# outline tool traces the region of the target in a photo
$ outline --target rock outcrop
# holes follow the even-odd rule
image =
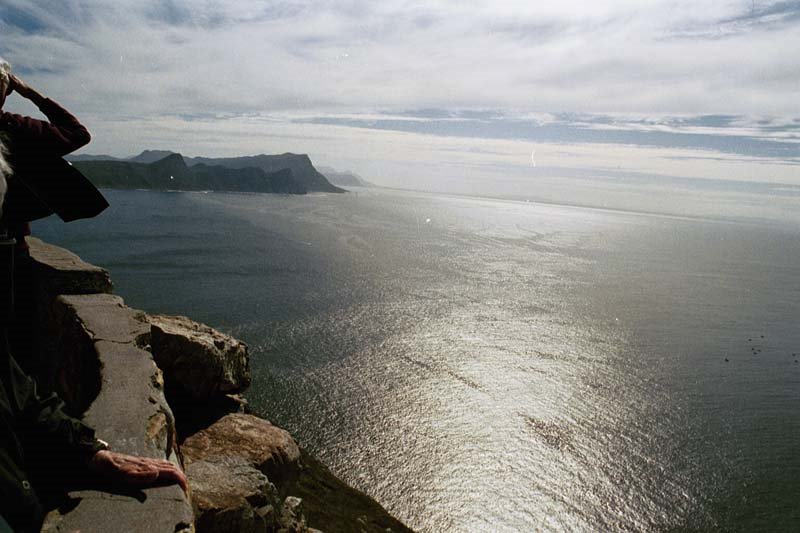
[[[255,192],[264,193],[305,194],[308,190],[294,178],[292,170],[283,168],[268,172],[253,166],[237,168],[228,168],[223,166],[203,165],[188,166],[181,154],[171,153],[162,159],[148,163],[114,160],[74,160],[73,165],[87,177],[95,186],[108,188],[197,191]]]
[[[346,191],[332,183],[315,168],[308,155],[291,153],[220,158],[198,157],[184,157],[176,152],[161,150],[146,150],[137,156],[125,159],[108,156],[72,155],[66,157],[97,186],[113,188],[146,188],[164,190],[206,190],[264,192],[299,194],[310,192],[323,192],[342,193]],[[358,184],[363,186],[364,182],[359,180]]]
[[[285,154],[271,155],[261,154],[261,155],[224,158],[215,158],[197,157],[187,159],[189,165],[207,164],[235,169],[252,168],[258,168],[266,172],[273,172],[283,169],[289,169],[294,179],[309,192],[323,192],[342,193],[346,191],[331,184],[313,165],[308,155],[303,154],[283,153]]]
[[[51,357],[59,358],[56,388],[67,403],[69,411],[82,418],[96,430],[98,437],[108,441],[114,451],[169,460],[179,465],[174,417],[164,395],[162,375],[149,352],[143,349],[149,336],[150,325],[143,321],[144,314],[125,307],[120,297],[107,294],[59,295],[51,305],[54,327],[61,334],[56,344],[63,348]],[[146,489],[135,494],[112,494],[96,490],[76,490],[69,493],[62,507],[48,514],[43,531],[119,531],[119,524],[125,524],[124,530],[132,532],[166,531],[175,532],[192,531],[193,511],[188,497],[177,485]]]
[[[193,490],[193,501],[198,532],[279,531],[310,531],[300,510],[300,499],[295,497],[281,498],[279,491],[273,483],[285,484],[285,478],[299,469],[300,450],[293,438],[285,431],[260,418],[245,414],[230,414],[185,440],[181,447],[188,477]]]
[[[51,300],[55,295],[66,294],[85,294],[112,293],[113,287],[109,273],[104,269],[85,262],[78,256],[62,248],[44,242],[31,236],[25,239],[29,244],[34,261],[32,263],[36,285],[40,292],[35,298]]]
[[[338,171],[333,168],[324,166],[319,166],[318,171],[322,174],[335,186],[348,187],[374,187],[374,185],[368,182],[356,174],[350,171]]]
[[[180,392],[196,400],[207,401],[229,394],[241,393],[249,387],[251,380],[247,344],[185,317],[175,317],[160,315],[149,315],[147,319],[151,326],[151,349],[157,363],[164,373],[166,380]]]
[[[242,458],[222,456],[192,462],[186,466],[186,474],[192,488],[192,498],[198,532],[257,532],[277,529],[280,507],[277,491],[264,474],[253,467],[250,462]]]
[[[73,490],[61,506],[48,514],[42,531],[110,531],[188,533],[193,532],[315,532],[315,526],[328,531],[410,531],[372,499],[342,482],[294,441],[288,432],[244,411],[246,402],[238,395],[250,384],[249,357],[244,343],[183,317],[150,316],[126,306],[120,297],[112,295],[108,273],[82,262],[70,252],[31,239],[33,271],[41,274],[35,281],[37,316],[43,321],[31,331],[41,332],[49,341],[40,345],[41,356],[49,362],[50,380],[65,399],[71,413],[84,418],[115,451],[165,459],[184,467],[191,486],[191,498],[176,485],[151,488],[131,493],[112,493],[95,490]]]
[[[263,419],[247,414],[231,414],[222,418],[207,428],[187,438],[181,446],[185,464],[214,457],[227,456],[242,458],[248,461],[252,466],[265,474],[272,480],[283,479],[299,469],[300,449],[295,441],[288,432],[275,426]]]
[[[43,242],[37,238],[27,237],[31,252],[30,270],[30,284],[26,289],[34,294],[29,307],[26,311],[27,330],[16,332],[25,342],[28,354],[20,363],[26,372],[39,377],[39,385],[41,389],[48,392],[53,389],[53,378],[55,374],[55,365],[59,358],[53,356],[64,348],[57,341],[59,337],[58,325],[54,324],[53,302],[60,295],[91,294],[112,293],[113,287],[108,271],[85,262],[76,255],[64,249]]]

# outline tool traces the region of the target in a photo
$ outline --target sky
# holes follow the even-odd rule
[[[82,152],[129,156],[147,148],[176,150],[187,155],[224,156],[292,151],[309,153],[315,163],[353,170],[377,184],[469,193],[549,188],[542,184],[585,180],[636,189],[638,183],[727,187],[728,182],[792,191],[800,185],[800,68],[796,51],[800,46],[800,1],[751,0],[673,1],[669,0],[527,1],[283,1],[85,0],[60,1],[0,0],[0,52],[20,76],[76,113],[93,132],[94,142]],[[36,110],[12,97],[5,109],[32,114]]]

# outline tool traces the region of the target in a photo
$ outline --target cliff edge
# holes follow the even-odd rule
[[[48,514],[42,531],[217,532],[411,531],[367,495],[345,484],[299,446],[288,432],[249,412],[241,395],[250,384],[249,354],[244,343],[188,318],[150,315],[126,306],[121,298],[112,294],[113,286],[106,270],[85,263],[69,251],[30,238],[36,319],[29,333],[35,341],[30,362],[41,382],[61,393],[71,414],[83,417],[114,450],[170,460],[185,470],[191,486],[189,496],[176,486],[156,487],[139,491],[124,492],[77,486],[68,492],[59,506]]]

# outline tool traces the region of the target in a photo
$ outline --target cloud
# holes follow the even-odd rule
[[[712,38],[723,38],[735,34],[763,30],[772,30],[793,25],[800,22],[800,5],[794,1],[768,1],[752,0],[749,4],[739,8],[739,12],[731,16],[723,17],[716,20],[711,24],[705,23],[691,24],[677,30],[672,34],[677,37],[695,38],[699,37]]]
[[[346,149],[330,135],[342,135],[342,142],[365,142],[365,133],[392,145],[373,154],[395,154],[393,177],[403,166],[398,162],[433,137],[461,137],[466,146],[465,162],[481,156],[488,139],[520,144],[529,168],[530,143],[620,144],[722,153],[727,166],[733,153],[749,158],[774,158],[780,178],[798,157],[797,87],[800,77],[792,50],[800,39],[800,10],[795,2],[756,0],[719,0],[698,4],[687,0],[523,1],[283,1],[139,0],[48,2],[4,0],[0,13],[0,52],[29,80],[76,111],[96,134],[91,150],[126,155],[138,148],[155,147],[210,153],[244,151],[252,145],[256,151],[315,149],[335,162],[352,162],[366,175],[383,170],[352,155],[336,160],[336,150],[355,155],[361,148]],[[537,148],[537,170],[546,166],[546,153]],[[24,108],[17,99],[8,101],[12,109]],[[395,142],[416,135],[420,142]]]
[[[535,142],[587,143],[613,144],[709,150],[725,153],[781,159],[800,158],[800,124],[766,119],[754,120],[734,115],[710,115],[683,117],[661,116],[642,118],[603,115],[563,113],[534,117],[505,116],[496,112],[465,112],[426,109],[379,115],[339,115],[313,116],[293,119],[299,123],[336,125],[367,129],[406,132],[455,137],[520,140]]]
[[[703,4],[679,1],[519,2],[307,2],[115,1],[78,0],[67,3],[36,3],[7,0],[2,9],[3,53],[57,93],[61,86],[81,97],[87,108],[99,102],[120,113],[187,111],[199,108],[235,113],[282,109],[358,109],[382,107],[483,108],[489,107],[547,111],[789,114],[795,109],[796,66],[788,51],[800,36],[796,3],[759,1],[755,11],[750,2],[719,1]]]

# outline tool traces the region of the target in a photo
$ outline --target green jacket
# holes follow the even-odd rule
[[[44,471],[57,473],[83,466],[92,457],[96,450],[93,430],[79,421],[63,413],[61,400],[54,394],[42,399],[37,396],[35,383],[19,367],[8,349],[7,330],[2,326],[0,336],[0,515],[18,532],[39,531],[43,517],[43,511],[38,497],[29,479],[30,466],[33,462]]]

